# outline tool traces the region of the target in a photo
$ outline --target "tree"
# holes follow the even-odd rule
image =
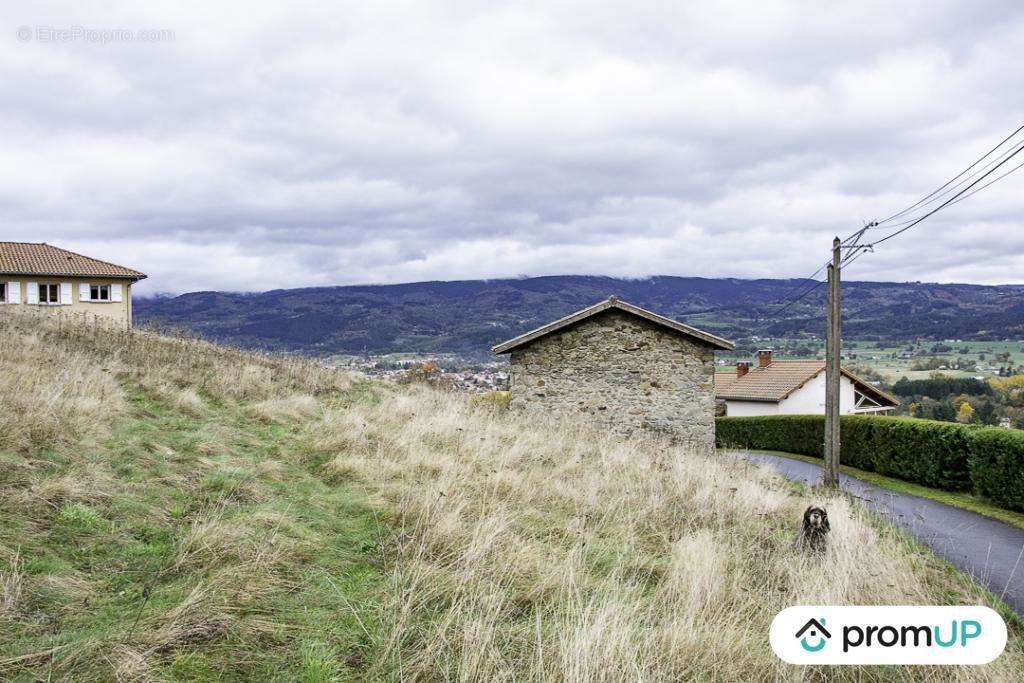
[[[999,421],[995,406],[991,400],[981,400],[978,404],[976,412],[976,420],[982,424],[989,425],[996,425]]]
[[[957,421],[963,424],[971,423],[974,414],[974,410],[971,406],[969,402],[963,402],[960,407],[957,413]]]
[[[932,406],[932,419],[943,421],[952,422],[956,420],[957,412],[948,399],[943,401],[937,402]]]

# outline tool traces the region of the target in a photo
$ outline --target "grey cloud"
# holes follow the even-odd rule
[[[833,236],[907,205],[952,175],[1022,120],[1017,57],[1024,48],[1024,13],[1012,3],[904,3],[896,13],[889,2],[816,7],[801,3],[633,3],[567,3],[532,9],[479,5],[352,4],[317,10],[276,2],[188,10],[174,3],[133,6],[36,4],[0,13],[10,38],[0,38],[0,206],[7,239],[41,239],[121,261],[151,273],[147,291],[252,290],[309,285],[591,272],[640,277],[657,274],[752,277],[805,275],[820,262]],[[1019,233],[1023,171],[858,261],[850,274],[858,279],[1020,281],[1024,260]],[[18,25],[170,28],[176,40],[155,44],[45,44],[15,40]]]

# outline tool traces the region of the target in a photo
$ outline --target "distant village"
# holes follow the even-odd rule
[[[333,356],[326,361],[332,366],[354,371],[376,379],[397,382],[405,381],[418,373],[429,372],[436,383],[443,384],[455,390],[473,393],[482,393],[507,390],[509,385],[509,367],[505,359],[484,362],[465,358],[455,354],[414,354],[405,353],[377,356]]]

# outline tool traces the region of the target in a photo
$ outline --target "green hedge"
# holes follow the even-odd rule
[[[907,418],[872,416],[842,416],[841,421],[841,463],[854,467],[949,491],[974,491],[1007,508],[1024,511],[1024,432]],[[716,418],[716,440],[719,446],[785,451],[819,458],[823,456],[824,416],[794,415],[792,416],[726,417]]]
[[[979,429],[971,435],[970,472],[975,492],[1006,508],[1024,511],[1024,432],[1017,430],[989,427]]]

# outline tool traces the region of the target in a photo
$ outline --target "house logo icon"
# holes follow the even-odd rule
[[[795,637],[799,639],[802,648],[808,652],[817,652],[823,649],[831,635],[824,626],[825,618],[817,619],[812,618],[796,633]]]

